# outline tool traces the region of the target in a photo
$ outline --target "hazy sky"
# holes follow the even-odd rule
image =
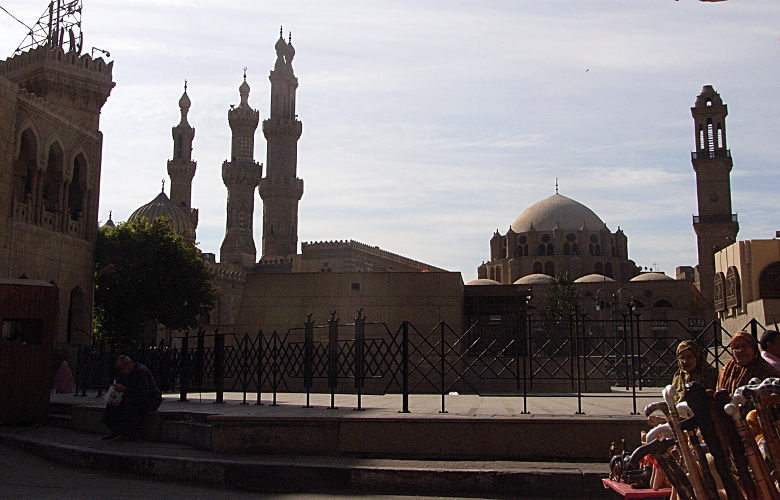
[[[712,84],[728,105],[728,145],[733,154],[732,203],[740,221],[739,239],[771,238],[778,229],[780,121],[780,7],[774,1],[736,0],[714,3],[686,0],[330,1],[84,0],[83,25],[85,46],[110,50],[116,86],[103,109],[101,127],[104,134],[100,219],[121,221],[158,194],[172,151],[171,127],[179,123],[178,101],[186,78],[192,105],[188,120],[196,129],[193,157],[198,162],[191,203],[201,211],[197,238],[203,251],[218,253],[224,235],[226,190],[221,179],[221,164],[230,154],[229,104],[237,104],[243,66],[247,66],[251,105],[268,117],[273,49],[281,24],[297,49],[293,65],[298,78],[297,111],[304,128],[298,147],[298,174],[306,184],[299,212],[299,241],[352,239],[462,274],[465,281],[476,278],[476,267],[489,257],[489,238],[497,228],[503,233],[526,207],[554,193],[555,178],[559,179],[560,193],[589,206],[615,231],[619,225],[629,238],[629,256],[641,266],[653,266],[673,276],[675,266],[696,264],[696,245],[690,217],[697,212],[690,153],[695,143],[690,108],[703,85]],[[26,29],[0,11],[0,48],[9,57],[26,35]],[[46,0],[0,0],[0,4],[30,26],[48,6]],[[260,258],[262,207],[257,194],[254,228]],[[254,157],[265,163],[265,140],[258,128]]]

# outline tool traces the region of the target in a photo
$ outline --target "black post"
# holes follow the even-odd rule
[[[580,345],[579,341],[580,337],[580,325],[583,324],[583,319],[580,315],[580,306],[578,306],[574,311],[574,335],[572,340],[575,344],[571,347],[574,351],[574,357],[577,380],[577,410],[575,415],[583,415],[586,413],[582,409],[582,380],[580,368]]]
[[[250,352],[249,347],[250,343],[250,339],[246,331],[244,337],[238,348],[241,358],[241,380],[243,392],[242,405],[248,405],[247,401],[248,385],[251,380],[250,361]]]
[[[224,334],[219,334],[217,329],[215,329],[214,361],[214,382],[216,394],[216,398],[215,403],[224,403],[224,384],[223,378],[224,358]]]
[[[445,342],[444,323],[441,321],[439,325],[440,333],[441,354],[440,361],[441,387],[441,409],[438,413],[448,413],[445,408],[446,388],[445,370],[446,366],[445,361],[446,352],[445,347]]]
[[[279,359],[280,353],[280,343],[278,331],[274,330],[272,334],[273,344],[271,349],[272,363],[271,369],[272,379],[271,383],[272,385],[272,402],[270,406],[278,406],[277,399],[277,394],[279,382],[281,376],[279,372],[280,368],[280,363]]]
[[[632,372],[632,390],[633,410],[631,415],[638,415],[637,408],[637,397],[636,393],[637,377],[637,368],[636,363],[637,361],[634,348],[634,322],[633,313],[629,305],[629,326],[630,352],[632,360],[631,366]]]
[[[355,319],[354,359],[354,380],[357,393],[357,408],[354,409],[362,412],[362,390],[364,385],[365,367],[364,363],[365,347],[365,323],[366,319],[362,316],[362,307],[357,310],[358,315]]]
[[[180,354],[180,396],[179,401],[186,402],[187,397],[190,373],[190,363],[188,346],[189,342],[189,331],[186,331],[182,339]]]
[[[315,322],[311,318],[313,313],[309,313],[305,322],[304,341],[304,364],[303,368],[304,372],[304,386],[306,390],[306,403],[304,408],[311,408],[310,401],[310,395],[313,384],[313,365],[314,351],[313,328]]]
[[[328,409],[338,409],[335,405],[335,391],[337,387],[338,379],[338,367],[339,349],[338,326],[339,320],[336,316],[337,311],[331,311],[331,319],[328,320],[329,330],[328,361],[328,385],[331,391],[331,403]]]
[[[405,319],[402,324],[401,366],[402,386],[402,408],[401,413],[410,413],[409,406],[409,323]]]
[[[195,358],[195,381],[198,391],[202,393],[203,385],[203,381],[205,370],[204,364],[205,356],[205,332],[203,329],[199,329],[197,333],[197,338]]]
[[[257,337],[257,357],[256,361],[257,365],[257,392],[256,405],[263,405],[261,398],[263,384],[264,380],[263,376],[264,366],[264,334],[262,329],[259,329]]]
[[[527,409],[527,401],[528,387],[527,387],[531,356],[531,345],[532,323],[532,315],[529,314],[525,317],[527,318],[526,327],[526,342],[525,355],[523,361],[523,409],[522,414],[527,414],[531,413]]]

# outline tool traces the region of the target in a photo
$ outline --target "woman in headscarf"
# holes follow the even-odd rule
[[[763,379],[773,377],[780,377],[780,372],[763,359],[759,351],[757,342],[751,335],[744,331],[739,331],[731,338],[730,347],[732,351],[732,358],[721,371],[717,385],[717,389],[725,389],[732,393],[737,388],[746,384],[753,378]]]
[[[677,402],[681,400],[684,393],[686,384],[694,381],[699,383],[706,389],[715,389],[718,378],[718,371],[706,361],[706,355],[700,346],[690,339],[679,343],[676,350],[678,363],[679,367],[673,378],[672,384],[677,391]]]

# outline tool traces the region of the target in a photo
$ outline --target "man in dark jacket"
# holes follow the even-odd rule
[[[110,433],[102,438],[107,440],[123,436],[131,439],[137,437],[140,423],[144,412],[157,410],[162,402],[162,395],[152,374],[148,368],[142,364],[133,362],[128,356],[120,355],[116,362],[116,367],[121,374],[118,380],[114,385],[116,391],[122,394],[122,399],[119,405],[107,404],[101,422],[109,428]]]

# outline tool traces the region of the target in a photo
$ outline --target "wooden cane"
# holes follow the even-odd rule
[[[761,389],[760,385],[758,386],[743,386],[736,389],[735,394],[740,394],[752,402],[755,408],[759,424],[764,437],[765,447],[767,458],[770,462],[773,477],[777,478],[780,473],[780,438],[774,425],[774,421],[771,415],[769,408],[764,405],[763,401],[767,394],[766,389]]]
[[[709,451],[713,458],[716,470],[720,477],[729,500],[741,500],[741,496],[730,469],[721,439],[718,435],[712,416],[711,408],[712,402],[705,388],[698,381],[687,384],[683,399],[694,413],[700,431]]]
[[[708,492],[703,483],[702,476],[702,471],[698,463],[691,450],[686,434],[680,427],[680,420],[675,401],[676,397],[676,388],[672,385],[668,385],[662,392],[664,399],[668,405],[669,413],[669,422],[679,444],[678,448],[683,458],[683,462],[689,473],[689,477],[697,500],[712,500],[713,496]]]
[[[774,485],[767,466],[759,451],[755,441],[741,416],[739,408],[734,404],[730,403],[724,406],[724,410],[733,420],[738,433],[741,439],[745,454],[753,472],[753,475],[760,500],[780,500],[780,495]]]
[[[733,479],[743,492],[746,500],[758,500],[758,491],[751,474],[747,458],[734,422],[731,416],[725,413],[724,406],[730,403],[732,398],[728,390],[717,390],[713,397],[713,402],[710,408],[716,432],[724,445],[723,450],[727,457],[727,461],[731,464],[738,475]]]
[[[670,448],[677,444],[674,439],[667,438],[653,440],[639,447],[635,450],[627,461],[627,465],[633,467],[637,467],[640,460],[651,453],[665,473],[669,481],[680,496],[682,500],[696,500],[695,494],[690,481],[688,477],[678,464],[674,458],[669,452]]]

